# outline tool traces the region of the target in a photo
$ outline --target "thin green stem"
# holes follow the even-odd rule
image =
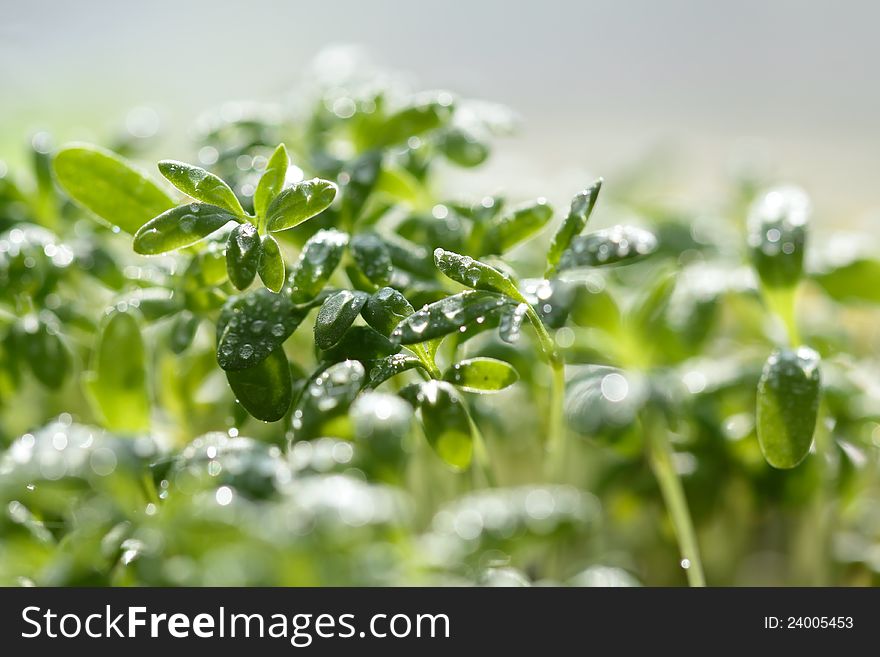
[[[672,448],[665,430],[657,416],[647,411],[643,414],[642,422],[652,468],[658,483],[673,526],[682,559],[682,566],[686,571],[688,582],[691,587],[702,587],[706,586],[696,535],[680,478],[674,467]]]
[[[492,488],[497,487],[497,482],[491,466],[491,461],[483,435],[474,419],[471,410],[466,407],[466,411],[473,436],[473,448],[474,460],[483,476],[487,485]]]
[[[801,343],[797,324],[796,313],[796,287],[786,288],[776,288],[764,287],[764,293],[765,297],[772,312],[776,314],[781,320],[786,330],[790,347],[795,347]]]

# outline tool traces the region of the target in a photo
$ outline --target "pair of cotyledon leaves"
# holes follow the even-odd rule
[[[323,211],[333,202],[337,192],[336,184],[318,178],[286,185],[285,181],[290,163],[286,148],[281,143],[272,155],[254,193],[254,216],[246,213],[232,189],[219,177],[199,167],[171,160],[161,161],[158,166],[163,176],[195,202],[177,205],[170,196],[150,179],[116,154],[93,146],[77,145],[61,149],[54,160],[56,177],[73,199],[110,224],[134,235],[134,251],[146,255],[161,254],[196,244],[232,221],[238,224],[230,234],[227,246],[227,268],[230,281],[240,290],[249,286],[258,274],[268,288],[279,292],[285,280],[285,264],[278,244],[271,233],[293,228]]]

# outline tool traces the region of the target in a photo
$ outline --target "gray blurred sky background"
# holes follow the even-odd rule
[[[611,185],[616,172],[659,149],[678,154],[670,171],[669,195],[693,201],[716,189],[731,161],[745,152],[764,154],[782,179],[800,183],[810,190],[825,221],[866,224],[880,206],[880,75],[880,2],[773,1],[545,0],[538,2],[476,0],[427,3],[413,0],[338,0],[331,2],[252,0],[247,2],[86,0],[62,2],[0,0],[0,158],[14,161],[30,130],[48,129],[68,138],[78,125],[97,134],[109,133],[132,105],[156,105],[166,121],[182,125],[217,102],[242,98],[277,99],[297,82],[306,63],[326,45],[352,43],[363,46],[379,64],[410,72],[427,88],[446,87],[461,94],[507,103],[523,116],[522,135],[506,141],[495,157],[489,173],[506,176],[508,188],[533,193],[545,185],[577,189],[587,174],[604,174]]]

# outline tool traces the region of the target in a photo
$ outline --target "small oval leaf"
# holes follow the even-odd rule
[[[87,379],[89,391],[106,428],[119,431],[139,431],[148,429],[150,422],[150,400],[147,385],[147,372],[145,348],[138,321],[132,312],[113,311],[104,321],[93,356],[91,377]]]
[[[256,228],[253,224],[246,223],[236,226],[231,232],[227,243],[226,256],[227,271],[229,279],[237,289],[242,290],[250,286],[256,276],[261,254],[261,240]]]
[[[270,202],[282,191],[290,164],[289,157],[285,146],[282,142],[276,149],[271,156],[254,192],[254,209],[257,217],[265,217]]]
[[[561,257],[557,268],[557,272],[586,267],[594,267],[635,261],[656,251],[658,245],[657,238],[649,231],[632,226],[619,225],[573,238],[570,246]]]
[[[783,187],[769,191],[755,203],[750,212],[747,223],[748,231],[748,243],[754,265],[763,284],[770,287],[793,287],[802,275],[807,228],[812,211],[810,199],[803,190],[795,187]]]
[[[266,235],[262,238],[258,268],[258,272],[261,279],[268,289],[276,293],[281,291],[285,281],[285,265],[278,242],[270,235]]]
[[[375,285],[383,286],[388,284],[393,274],[393,269],[390,251],[385,243],[377,234],[370,232],[366,232],[355,235],[350,241],[350,251],[357,266],[367,279]]]
[[[787,469],[795,467],[806,457],[812,444],[820,397],[820,357],[815,351],[807,347],[800,347],[796,350],[778,350],[770,356],[765,364],[758,386],[756,426],[759,443],[767,463],[776,468]]]
[[[384,287],[370,296],[361,312],[366,322],[377,331],[385,335],[390,335],[400,322],[414,312],[413,308],[401,292],[391,287]]]
[[[518,373],[511,365],[503,361],[486,357],[477,357],[455,363],[444,375],[444,380],[466,391],[479,393],[499,391],[515,383],[519,378]]]
[[[603,178],[598,178],[589,187],[575,195],[572,200],[569,212],[554,236],[548,252],[545,277],[550,279],[556,272],[557,266],[565,251],[567,251],[573,239],[584,230],[593,210],[603,183]]]
[[[219,229],[231,221],[236,221],[237,217],[221,207],[199,203],[191,203],[168,210],[150,220],[137,231],[134,237],[133,247],[135,252],[144,255],[157,255],[192,245]]]
[[[50,311],[43,311],[39,317],[31,315],[23,319],[20,325],[18,342],[21,346],[24,356],[37,380],[49,389],[57,390],[62,386],[72,366],[72,355],[60,336],[61,325],[57,318]]]
[[[336,185],[329,181],[316,178],[311,180],[300,182],[283,190],[275,197],[267,208],[265,220],[267,229],[274,232],[285,230],[296,226],[313,217],[329,207],[336,195],[337,191]]]
[[[327,298],[321,307],[315,322],[314,330],[315,344],[322,349],[328,349],[340,341],[342,337],[357,317],[369,297],[366,293],[358,291],[341,290]]]
[[[435,265],[445,275],[455,281],[470,288],[501,293],[519,301],[523,300],[517,288],[515,283],[509,275],[473,258],[440,248],[434,250]]]
[[[332,229],[319,231],[306,242],[289,278],[292,300],[299,303],[313,299],[324,287],[341,260],[349,239],[346,233]]]
[[[221,311],[217,325],[217,362],[225,370],[238,370],[253,367],[264,359],[290,336],[304,319],[309,310],[297,308],[287,297],[273,293],[263,287],[243,295],[230,298]]]
[[[489,254],[499,254],[504,253],[542,229],[552,217],[553,211],[545,199],[541,198],[533,202],[522,205],[513,209],[494,219],[484,235],[482,253]]]
[[[239,403],[255,418],[267,422],[274,422],[284,417],[292,402],[293,392],[290,368],[282,347],[278,346],[263,360],[253,367],[241,370],[227,370],[226,375],[229,383]]]
[[[175,160],[163,160],[158,163],[158,167],[163,176],[178,189],[192,198],[224,209],[236,216],[243,218],[246,214],[232,189],[219,177],[199,167]]]
[[[473,448],[473,438],[469,417],[463,401],[455,389],[449,383],[433,380],[421,384],[418,389],[416,400],[420,410],[424,431],[429,443],[441,459],[453,468],[460,471],[466,469],[471,463]]]
[[[348,329],[340,340],[335,345],[321,353],[321,360],[332,362],[337,362],[349,359],[363,361],[381,360],[400,351],[401,347],[391,342],[386,336],[367,326],[353,326]]]
[[[134,234],[142,225],[176,205],[174,200],[150,179],[126,160],[111,152],[91,145],[73,145],[60,150],[54,158],[54,169],[57,180],[65,190],[75,201],[112,226],[116,226],[130,234]]]
[[[506,297],[492,292],[468,290],[428,305],[401,321],[391,334],[391,339],[405,345],[416,344],[444,336],[460,330],[470,324],[493,313],[501,313],[517,304]]]

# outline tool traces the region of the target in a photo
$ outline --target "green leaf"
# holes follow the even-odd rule
[[[440,141],[440,149],[444,156],[452,162],[462,167],[474,167],[483,163],[489,157],[489,146],[470,131],[460,128],[450,128],[443,136]]]
[[[486,357],[477,357],[457,362],[444,373],[444,380],[466,391],[479,393],[499,391],[515,383],[519,378],[518,373],[511,365],[503,361]]]
[[[75,145],[61,149],[54,158],[55,177],[67,193],[78,203],[108,223],[130,234],[134,234],[144,223],[176,205],[174,200],[151,180],[127,161],[114,153],[90,145]]]
[[[315,344],[322,349],[328,349],[340,341],[343,335],[357,317],[369,297],[366,293],[358,291],[341,290],[327,298],[321,308],[316,319],[314,329]]]
[[[484,263],[465,255],[461,255],[438,247],[434,252],[434,260],[437,267],[444,275],[461,284],[474,289],[498,292],[518,301],[524,300],[510,276]]]
[[[144,255],[157,255],[192,245],[205,238],[231,221],[236,221],[237,217],[221,207],[199,203],[191,203],[167,210],[144,224],[135,234],[133,245],[135,252]]]
[[[296,226],[315,216],[330,206],[336,195],[337,191],[336,185],[330,181],[314,178],[314,179],[300,182],[281,191],[272,201],[267,208],[265,218],[265,224],[268,230],[274,232],[285,230]]]
[[[570,247],[563,253],[556,271],[560,272],[573,269],[631,262],[651,254],[657,249],[658,243],[654,234],[646,230],[632,226],[617,225],[613,227],[573,238]]]
[[[521,303],[514,306],[508,306],[503,313],[500,318],[498,329],[500,338],[511,345],[517,342],[521,333],[521,328],[526,317],[529,306],[527,303]]]
[[[338,265],[342,258],[349,238],[346,233],[331,229],[319,231],[306,242],[289,278],[292,299],[296,302],[303,302],[314,298],[324,287]]]
[[[261,253],[261,240],[256,228],[253,224],[246,223],[236,226],[231,232],[227,243],[226,256],[226,261],[228,277],[235,287],[242,290],[250,286],[256,275]]]
[[[308,313],[308,309],[298,308],[285,296],[273,293],[263,287],[249,293],[230,298],[221,311],[217,325],[217,362],[225,370],[239,370],[253,367],[264,359],[293,333]]]
[[[358,447],[357,454],[357,465],[366,472],[369,478],[388,479],[399,482],[410,460],[410,453],[406,448],[412,427],[413,409],[408,403],[399,397],[390,393],[367,391],[357,397],[350,408],[349,415]]]
[[[545,199],[541,198],[533,202],[517,207],[494,219],[484,235],[482,252],[488,254],[499,254],[504,253],[542,229],[552,217],[553,212],[551,207]]]
[[[383,359],[373,364],[369,371],[368,387],[373,388],[377,387],[387,380],[400,373],[416,368],[421,368],[426,371],[425,365],[419,358],[403,354],[394,354]]]
[[[340,340],[335,345],[321,353],[321,360],[333,362],[338,362],[348,359],[364,361],[379,360],[399,352],[402,347],[391,342],[386,336],[367,326],[353,326],[348,329]]]
[[[170,341],[171,350],[176,354],[180,354],[190,346],[194,338],[200,322],[200,318],[189,310],[184,309],[175,317],[171,326]]]
[[[72,367],[72,355],[60,336],[61,325],[57,318],[49,311],[43,311],[39,317],[30,314],[20,322],[18,343],[36,379],[46,387],[55,390],[59,389],[64,383]]]
[[[404,142],[412,136],[418,136],[444,125],[452,116],[452,97],[447,93],[427,95],[417,100],[413,105],[404,108],[389,116],[383,125],[374,132],[372,141],[374,146],[385,147]]]
[[[278,146],[269,160],[256,188],[253,199],[255,212],[258,217],[265,217],[270,203],[283,189],[289,167],[290,161],[285,145],[283,143]]]
[[[224,209],[238,217],[245,217],[246,213],[231,188],[219,177],[199,167],[182,162],[171,160],[163,160],[158,163],[158,167],[163,176],[178,189],[192,198]]]
[[[264,235],[262,239],[259,257],[258,268],[258,272],[261,279],[268,289],[274,292],[280,292],[285,283],[285,264],[277,241],[270,235]]]
[[[93,356],[90,375],[87,379],[87,385],[92,399],[107,428],[113,430],[131,432],[147,430],[150,424],[150,400],[147,383],[147,372],[145,348],[138,321],[132,312],[113,311],[104,321]]]
[[[390,252],[385,243],[377,234],[370,232],[366,232],[355,235],[351,240],[350,250],[356,265],[369,281],[376,285],[382,286],[387,285],[391,278],[393,269]]]
[[[579,367],[566,383],[564,411],[568,426],[578,434],[610,441],[615,441],[634,425],[640,411],[647,400],[647,388],[642,378],[635,374],[611,367],[595,365]]]
[[[416,399],[418,404],[426,437],[434,450],[442,460],[455,469],[460,471],[466,469],[471,463],[473,448],[473,437],[469,418],[463,401],[455,389],[447,382],[433,380],[420,384]]]
[[[383,287],[369,297],[361,312],[366,322],[377,331],[385,335],[390,335],[400,322],[414,312],[413,308],[401,292],[391,287]]]
[[[754,204],[750,211],[747,223],[748,231],[748,243],[754,265],[763,284],[772,288],[791,288],[798,282],[802,274],[807,228],[812,210],[811,203],[804,191],[794,187],[783,187],[769,191]]]
[[[557,266],[565,251],[567,251],[573,239],[583,231],[593,210],[603,183],[603,179],[599,178],[586,189],[576,194],[572,200],[569,212],[553,239],[548,252],[545,277],[549,278],[555,275]]]
[[[844,302],[856,302],[874,304],[880,303],[880,261],[869,258],[859,258],[841,265],[816,273],[813,277],[829,296],[836,300]]]
[[[326,422],[347,411],[365,383],[366,377],[363,365],[359,361],[347,360],[332,365],[324,370],[319,369],[306,384],[297,404],[292,425],[296,441],[318,436]]]
[[[273,422],[282,419],[292,403],[293,395],[292,379],[288,362],[282,347],[278,346],[264,359],[255,366],[240,370],[227,370],[226,375],[230,386],[240,404],[255,418],[267,422]]]
[[[341,213],[344,220],[352,223],[361,216],[368,199],[376,185],[382,170],[382,152],[377,150],[367,152],[348,164],[340,173],[339,178],[342,190]]]
[[[800,347],[796,350],[778,350],[771,355],[765,364],[758,386],[756,425],[759,444],[766,461],[775,468],[788,469],[797,466],[807,455],[811,446],[817,417],[820,393],[820,356],[809,347]]]
[[[504,312],[517,304],[506,297],[497,293],[468,290],[428,305],[401,321],[391,334],[391,339],[404,345],[416,344],[435,339],[460,330],[473,322],[478,322],[492,313]]]

